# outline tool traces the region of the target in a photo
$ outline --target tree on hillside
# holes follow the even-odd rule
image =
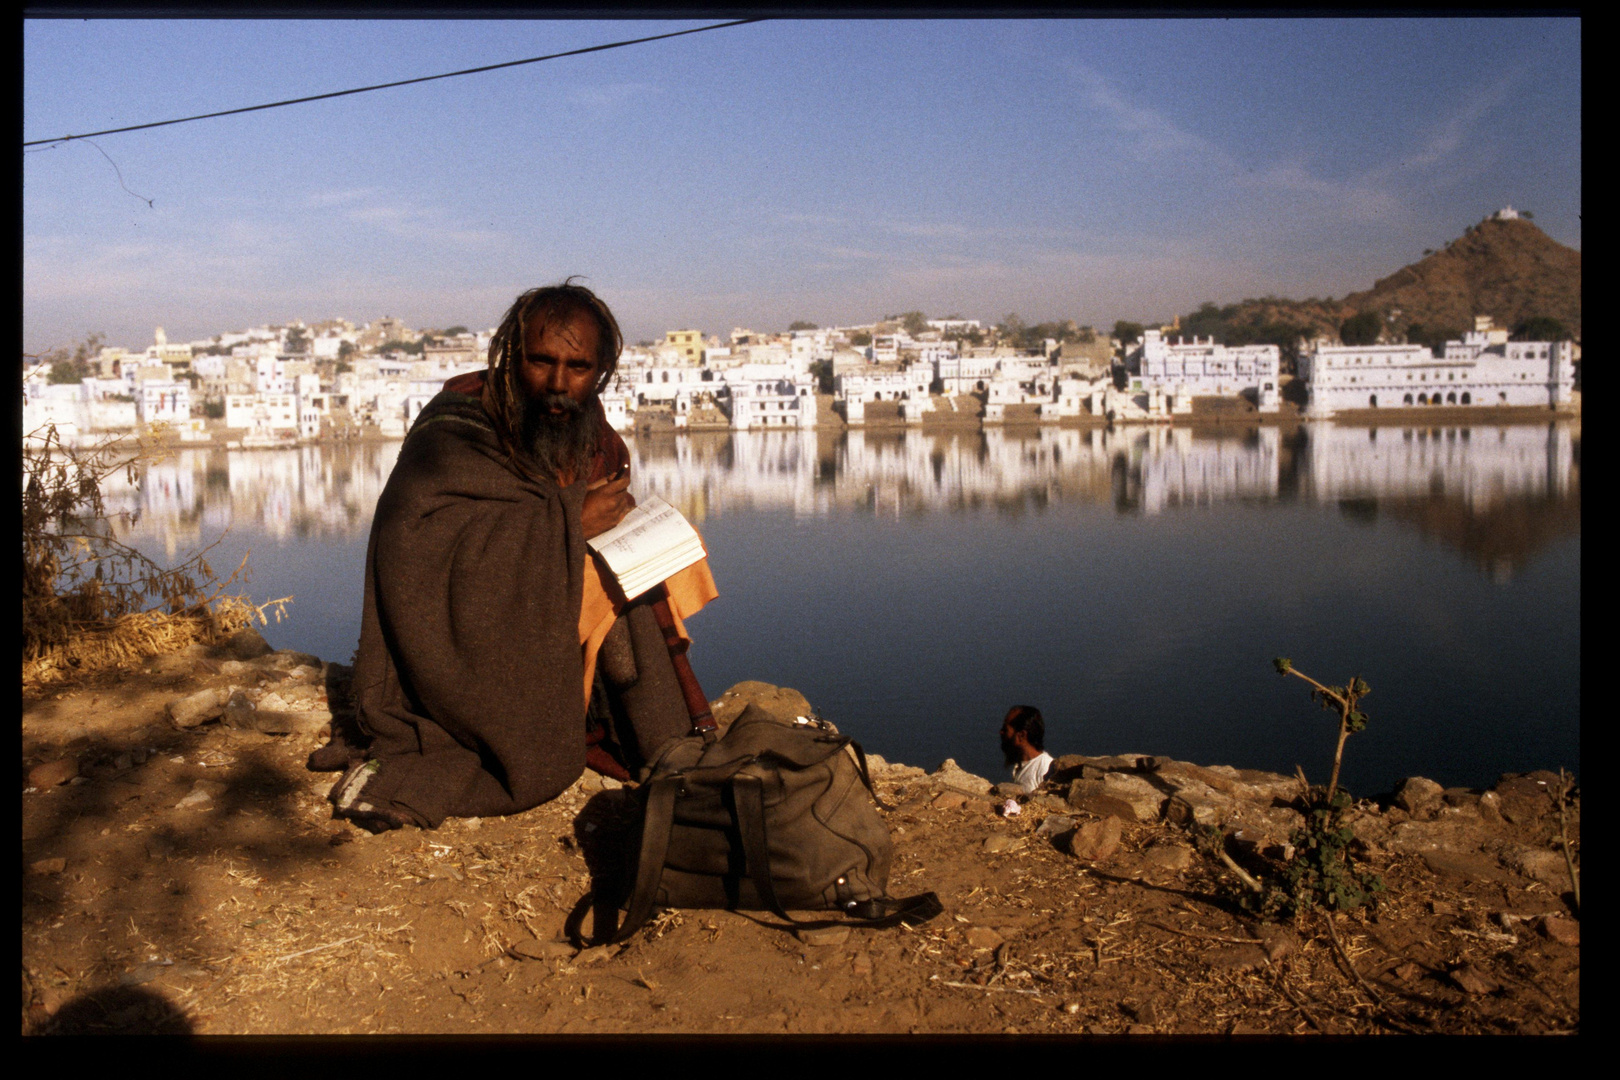
[[[1122,346],[1127,347],[1140,341],[1144,330],[1143,324],[1121,320],[1115,323],[1112,336],[1118,340]]]
[[[1341,341],[1348,346],[1366,346],[1376,344],[1384,322],[1377,311],[1363,311],[1344,321],[1339,328]]]
[[[800,331],[811,331],[819,329],[817,324],[802,320],[795,320],[789,324],[788,328],[789,332]]]
[[[1573,335],[1561,321],[1553,317],[1537,315],[1526,319],[1515,328],[1511,336],[1515,341],[1535,341],[1558,342],[1572,339]]]
[[[286,342],[285,349],[288,354],[301,354],[307,351],[309,347],[308,337],[304,328],[294,327],[289,330],[286,336]]]
[[[908,335],[915,338],[929,329],[926,317],[922,311],[909,311],[899,317],[902,325]]]
[[[809,372],[816,380],[818,392],[824,394],[832,394],[834,390],[834,384],[833,365],[831,360],[816,360],[809,365]]]
[[[1442,325],[1431,325],[1413,321],[1405,327],[1405,336],[1408,343],[1425,346],[1436,354],[1442,353],[1446,342],[1450,340],[1461,340],[1462,330]]]

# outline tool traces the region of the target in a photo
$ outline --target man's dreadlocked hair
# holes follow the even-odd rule
[[[504,441],[515,446],[522,427],[524,392],[518,381],[518,369],[522,359],[526,333],[531,324],[547,328],[563,323],[581,312],[594,319],[598,328],[598,378],[595,390],[600,394],[615,373],[623,343],[621,331],[608,306],[589,289],[575,283],[575,278],[571,277],[561,284],[535,288],[521,294],[509,309],[491,340],[486,381],[489,388],[494,420]]]

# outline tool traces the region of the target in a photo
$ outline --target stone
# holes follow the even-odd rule
[[[1398,853],[1420,855],[1425,852],[1441,849],[1456,851],[1473,851],[1478,849],[1478,838],[1465,821],[1452,820],[1421,821],[1415,820],[1396,825],[1390,832],[1389,849]]]
[[[1114,816],[1132,824],[1139,821],[1135,808],[1131,803],[1123,799],[1099,791],[1097,792],[1080,792],[1077,797],[1072,794],[1069,804],[1070,809],[1100,817]]]
[[[1463,964],[1450,973],[1451,980],[1465,992],[1471,995],[1490,995],[1500,990],[1500,985],[1472,964]]]
[[[1424,777],[1409,777],[1398,783],[1394,796],[1394,804],[1415,818],[1425,817],[1437,810],[1441,803],[1444,789],[1437,783]]]
[[[1213,801],[1185,789],[1168,798],[1164,806],[1164,819],[1172,824],[1183,825],[1194,823],[1212,827],[1221,825],[1228,805],[1226,801]]]
[[[1563,853],[1528,847],[1518,847],[1504,853],[1503,860],[1510,868],[1558,891],[1568,890],[1573,886]]]
[[[931,805],[934,809],[943,810],[957,809],[966,805],[969,800],[968,796],[959,791],[949,790],[941,793],[933,799]]]
[[[1075,819],[1066,815],[1054,814],[1046,817],[1035,831],[1035,835],[1041,837],[1050,837],[1055,841],[1072,833],[1078,827]]]
[[[757,706],[781,722],[790,724],[798,715],[809,715],[814,711],[811,705],[800,691],[751,680],[735,684],[710,705],[716,722],[722,733],[750,705]]]
[[[78,758],[67,757],[33,767],[27,775],[27,786],[43,790],[49,789],[68,782],[80,774]]]
[[[1003,852],[1013,847],[1016,842],[1015,838],[1003,833],[998,833],[986,838],[982,846],[982,850],[991,854]]]
[[[227,727],[237,730],[255,730],[255,722],[256,707],[243,690],[235,689],[230,693],[222,710],[223,720]]]
[[[1112,856],[1119,847],[1122,834],[1122,825],[1119,818],[1110,816],[1081,826],[1074,833],[1069,842],[1069,853],[1080,860],[1087,862],[1101,862]]]
[[[1019,784],[1009,781],[996,784],[992,790],[993,794],[999,798],[1015,798],[1029,793]]]
[[[800,928],[795,931],[795,935],[802,943],[812,946],[834,946],[844,944],[850,938],[850,929],[847,925],[816,928]]]
[[[1576,921],[1560,915],[1547,915],[1539,920],[1538,929],[1546,938],[1559,944],[1570,947],[1580,947],[1580,924]]]
[[[1269,963],[1266,949],[1257,944],[1212,949],[1206,956],[1207,961],[1214,970],[1236,972],[1262,967]]]
[[[1490,825],[1499,825],[1503,823],[1500,797],[1493,791],[1487,791],[1480,795],[1477,806],[1481,819]]]
[[[1423,853],[1422,858],[1429,869],[1437,875],[1459,877],[1470,880],[1497,882],[1506,880],[1507,876],[1499,867],[1495,859],[1484,855],[1437,850]]]
[[[291,673],[295,668],[306,667],[318,672],[323,668],[323,662],[318,656],[293,650],[278,650],[269,654],[256,658],[256,666],[263,670],[274,670]]]
[[[511,952],[521,959],[546,961],[572,958],[575,953],[574,947],[564,942],[556,941],[542,941],[531,938],[513,944]]]
[[[223,793],[226,789],[226,785],[217,781],[197,780],[193,786],[192,790],[176,804],[176,808],[199,808],[211,804],[214,796]]]
[[[929,775],[931,780],[935,783],[970,795],[983,797],[990,794],[993,786],[989,780],[967,772],[959,767],[953,759],[948,758]]]
[[[38,860],[30,864],[30,872],[37,875],[47,876],[62,873],[66,866],[66,860],[62,857],[51,858]]]
[[[860,953],[853,958],[851,966],[852,973],[857,977],[864,978],[870,977],[874,970],[874,964],[870,955],[866,953]]]
[[[1194,863],[1196,856],[1192,849],[1170,844],[1156,844],[1144,853],[1144,861],[1150,866],[1174,872],[1180,872],[1190,867]]]
[[[585,949],[578,953],[574,958],[574,963],[579,966],[590,965],[610,958],[614,953],[612,946],[604,945]]]
[[[965,936],[969,944],[976,949],[994,949],[1000,946],[1005,940],[998,932],[991,928],[979,926],[972,926],[967,929]]]
[[[1296,952],[1299,947],[1299,940],[1293,931],[1277,924],[1263,923],[1251,928],[1251,933],[1256,936],[1268,960],[1274,963]]]
[[[174,726],[181,729],[190,729],[221,716],[227,696],[222,690],[210,688],[172,701],[167,707],[170,719]]]
[[[1079,809],[1081,804],[1097,795],[1130,805],[1135,821],[1143,822],[1156,821],[1160,816],[1166,793],[1144,778],[1133,774],[1109,771],[1100,780],[1080,779],[1071,782],[1068,793],[1068,803],[1071,808]],[[1098,807],[1113,806],[1114,802],[1097,802]]]
[[[247,661],[271,654],[275,651],[256,629],[249,627],[234,634],[215,648],[215,655],[220,658],[241,661]]]

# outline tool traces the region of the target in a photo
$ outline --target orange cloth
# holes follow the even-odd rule
[[[584,591],[579,624],[584,664],[584,697],[588,709],[594,677],[596,659],[601,645],[626,602],[616,584],[609,579],[605,581],[596,558],[588,555],[584,575]],[[677,630],[682,640],[689,643],[691,639],[684,629],[684,619],[695,613],[719,595],[706,558],[670,576],[664,583]]]

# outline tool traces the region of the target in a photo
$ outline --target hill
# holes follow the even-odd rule
[[[1208,302],[1179,319],[1178,334],[1213,337],[1226,345],[1268,343],[1280,345],[1286,367],[1291,367],[1301,341],[1320,337],[1337,342],[1343,321],[1363,312],[1377,312],[1387,327],[1387,338],[1417,341],[1433,346],[1472,328],[1474,315],[1490,315],[1498,326],[1514,329],[1533,318],[1558,320],[1579,341],[1581,337],[1581,253],[1554,241],[1532,223],[1523,219],[1497,220],[1493,217],[1469,227],[1459,239],[1374,283],[1371,289],[1350,294],[1339,300],[1313,298],[1301,301],[1270,296],[1221,306]]]
[[[1471,328],[1474,315],[1490,315],[1498,326],[1513,328],[1534,317],[1558,319],[1579,340],[1581,336],[1581,253],[1554,241],[1530,221],[1489,219],[1473,226],[1445,248],[1374,283],[1372,289],[1346,296],[1341,303],[1355,312],[1375,311],[1387,317],[1398,310],[1394,325],[1403,329],[1413,324],[1462,330]]]

